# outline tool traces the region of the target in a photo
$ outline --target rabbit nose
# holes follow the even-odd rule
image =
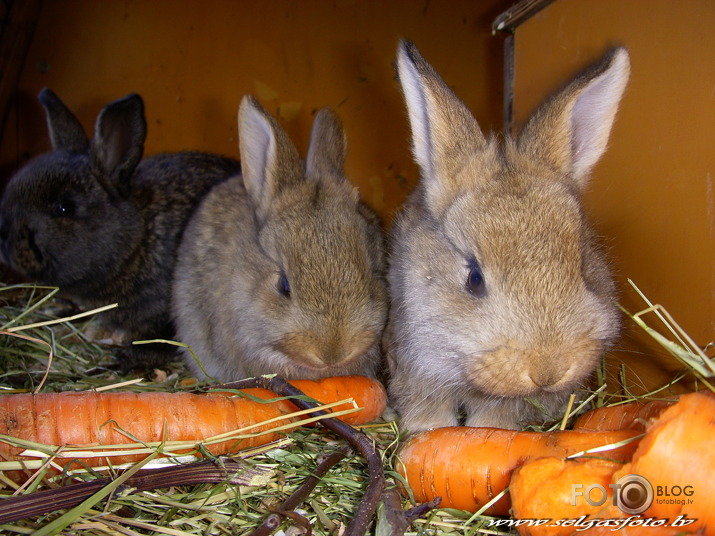
[[[320,360],[327,365],[332,365],[340,362],[343,360],[344,356],[342,349],[331,345],[321,351]]]
[[[529,372],[529,377],[534,384],[542,388],[546,388],[559,382],[563,377],[565,372],[562,367],[554,366],[541,366]]]
[[[322,344],[318,343],[311,348],[305,348],[303,354],[307,361],[312,362],[313,366],[321,368],[338,364],[344,360],[346,355],[345,350],[340,344],[333,342],[326,342]]]

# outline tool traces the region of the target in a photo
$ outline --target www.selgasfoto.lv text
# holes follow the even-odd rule
[[[541,519],[493,519],[489,521],[489,527],[500,527],[511,528],[521,526],[568,526],[573,527],[576,531],[588,529],[594,527],[605,527],[617,531],[627,527],[641,526],[654,527],[666,526],[679,527],[683,527],[692,524],[698,519],[680,515],[671,522],[669,519],[645,518],[638,516],[631,516],[627,518],[589,518],[588,514],[577,518],[551,519],[552,518]]]

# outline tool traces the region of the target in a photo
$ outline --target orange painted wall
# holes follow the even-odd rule
[[[145,154],[184,149],[199,149],[237,156],[236,111],[242,94],[254,93],[269,110],[277,114],[301,152],[305,151],[314,112],[321,106],[334,106],[345,124],[349,143],[347,175],[388,223],[416,180],[418,172],[410,157],[406,113],[392,67],[398,38],[411,38],[471,109],[486,130],[502,128],[502,35],[491,35],[490,26],[495,17],[513,4],[512,0],[204,0],[45,0],[0,148],[0,183],[4,183],[20,164],[49,148],[42,111],[35,97],[43,86],[51,87],[74,110],[90,134],[98,110],[107,102],[135,91],[144,96],[149,129]],[[614,44],[626,44],[632,52],[633,74],[606,155],[597,167],[585,201],[601,233],[608,238],[623,294],[622,303],[634,312],[643,306],[624,282],[630,276],[652,299],[665,305],[700,345],[715,339],[715,89],[715,3],[708,0],[558,0],[518,28],[516,35],[516,70],[515,117],[520,122],[551,91]],[[661,384],[677,366],[629,326],[614,361],[636,371],[632,384]]]
[[[362,197],[389,221],[418,176],[409,152],[408,129],[401,93],[395,80],[393,63],[399,37],[411,38],[454,86],[486,127],[499,127],[502,84],[502,36],[490,34],[492,20],[513,2],[506,0],[452,0],[448,2],[404,0],[121,0],[46,0],[20,83],[17,107],[10,116],[0,149],[0,182],[4,182],[14,170],[28,158],[48,149],[43,113],[35,97],[43,86],[51,87],[77,114],[90,134],[96,114],[105,103],[135,91],[145,99],[148,128],[146,154],[183,149],[197,149],[238,156],[236,113],[242,94],[254,93],[269,111],[276,113],[303,155],[306,149],[313,114],[320,106],[334,106],[344,122],[348,138],[347,176],[360,187]]]
[[[710,0],[558,0],[515,30],[515,115],[521,122],[541,99],[614,45],[624,45],[630,49],[632,64],[631,78],[613,131],[608,152],[595,170],[585,202],[601,233],[608,237],[625,307],[634,313],[646,307],[625,280],[631,278],[652,301],[663,305],[700,346],[715,340],[715,36],[715,3]],[[660,350],[630,322],[613,361],[612,374],[622,362],[633,373],[628,381],[633,386],[653,387],[667,381],[681,365]],[[653,316],[647,320],[656,327]]]

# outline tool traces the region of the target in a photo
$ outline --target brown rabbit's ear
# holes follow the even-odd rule
[[[97,118],[90,153],[93,165],[97,166],[102,172],[107,181],[106,187],[122,196],[128,195],[130,187],[129,179],[142,157],[146,131],[143,102],[139,95],[132,94],[107,105],[100,113]]]
[[[605,151],[618,106],[629,78],[630,66],[629,54],[625,48],[616,48],[600,62],[574,80],[544,103],[528,121],[519,137],[518,147],[528,155],[545,163],[550,167],[573,177],[580,188],[586,184],[589,172]]]
[[[238,118],[239,144],[243,179],[248,194],[256,211],[257,218],[262,221],[268,213],[271,203],[284,187],[296,183],[304,178],[302,162],[294,146],[285,132],[274,118],[264,110],[253,96],[248,95],[243,97],[239,107]]]
[[[38,95],[38,99],[44,108],[46,113],[47,126],[53,149],[61,149],[73,153],[85,153],[89,147],[89,141],[79,121],[54,92],[48,88],[44,88]]]
[[[424,186],[430,206],[437,212],[453,198],[453,193],[461,188],[460,178],[456,172],[463,167],[465,160],[481,152],[486,147],[486,141],[473,115],[442,79],[411,42],[401,41],[398,49],[397,64],[398,75],[406,103],[412,134],[413,155],[422,172],[421,182]]]
[[[340,180],[344,180],[344,166],[347,147],[347,140],[340,120],[336,113],[328,108],[323,108],[317,114],[314,120],[306,162],[306,174],[308,178],[316,179],[327,177]]]

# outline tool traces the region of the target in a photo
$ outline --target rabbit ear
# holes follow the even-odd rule
[[[53,149],[61,149],[73,153],[83,153],[87,151],[89,146],[89,141],[79,121],[71,111],[65,105],[54,92],[48,88],[44,88],[38,95],[38,99],[45,109],[48,130],[50,137]]]
[[[274,118],[263,109],[254,97],[248,95],[243,97],[239,107],[238,118],[239,144],[243,179],[246,189],[260,220],[264,219],[274,198],[287,186],[295,183],[303,178],[303,165],[297,151],[285,132]]]
[[[90,153],[93,163],[101,169],[109,181],[107,186],[122,195],[127,196],[130,186],[128,180],[142,157],[146,131],[143,102],[139,95],[133,94],[108,104],[101,112],[96,119],[94,136],[92,140]]]
[[[317,114],[313,124],[306,164],[306,173],[309,178],[331,177],[340,180],[344,179],[344,167],[347,144],[346,136],[339,118],[330,108],[323,108]]]
[[[590,171],[605,151],[618,106],[629,78],[630,66],[629,54],[625,48],[616,48],[601,62],[580,76],[542,105],[527,123],[519,138],[518,145],[523,151],[565,174],[572,176],[581,189],[585,184]]]
[[[401,41],[398,51],[397,64],[399,78],[405,99],[411,127],[414,157],[422,171],[422,182],[426,189],[428,203],[436,210],[452,197],[453,192],[460,187],[459,178],[455,172],[462,167],[466,159],[481,151],[486,145],[486,141],[474,117],[464,104],[452,91],[411,42]]]

